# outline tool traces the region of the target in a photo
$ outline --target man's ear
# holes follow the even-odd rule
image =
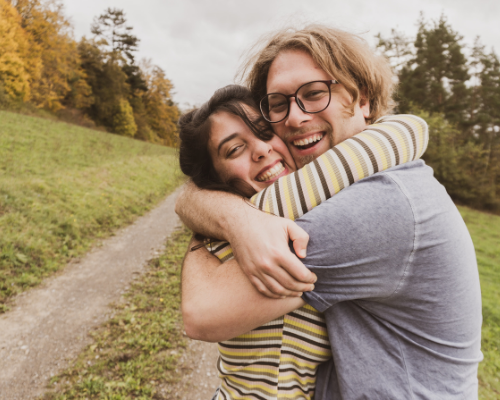
[[[363,92],[361,94],[359,105],[362,112],[364,118],[367,120],[370,114],[370,104],[369,100]]]

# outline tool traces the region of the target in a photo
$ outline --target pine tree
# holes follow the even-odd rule
[[[117,8],[107,8],[105,12],[95,19],[91,27],[91,32],[97,37],[101,39],[99,43],[107,53],[123,60],[127,58],[130,64],[134,64],[135,58],[133,53],[137,51],[139,40],[136,36],[131,33],[133,28],[127,25],[124,11]]]
[[[422,109],[432,112],[443,113],[449,121],[460,125],[465,122],[469,91],[466,86],[466,82],[469,78],[467,62],[460,43],[462,37],[450,27],[445,16],[443,14],[439,20],[429,24],[421,18],[417,35],[414,43],[415,55],[401,70],[399,77],[400,82],[398,98],[400,112],[407,112],[412,104]]]

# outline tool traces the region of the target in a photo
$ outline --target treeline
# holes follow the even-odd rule
[[[468,205],[499,212],[500,208],[500,62],[493,50],[487,51],[477,38],[471,48],[462,44],[462,36],[452,29],[445,16],[436,21],[427,21],[421,16],[418,22],[418,32],[413,39],[394,30],[388,39],[378,35],[378,47],[389,59],[398,76],[399,88],[396,96],[398,113],[413,113],[422,115],[430,124],[430,145],[423,159],[434,168],[435,175],[455,200]]]
[[[176,127],[179,111],[172,99],[173,86],[161,68],[146,61],[137,64],[135,57],[139,41],[128,24],[122,10],[109,8],[94,20],[91,28],[93,39],[82,38],[79,42],[74,40],[71,26],[63,11],[62,3],[55,0],[0,0],[0,107],[10,109],[34,108],[45,110],[67,121],[90,127],[101,127],[111,132],[169,146],[176,145]]]

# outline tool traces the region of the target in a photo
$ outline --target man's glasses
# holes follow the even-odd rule
[[[291,95],[286,95],[279,93],[270,93],[264,96],[260,101],[260,107],[262,115],[268,122],[273,123],[281,122],[289,115],[290,105],[290,98],[294,97],[297,104],[303,112],[312,114],[321,112],[329,106],[331,98],[331,85],[340,83],[336,80],[321,80],[307,83],[299,87],[295,93]]]

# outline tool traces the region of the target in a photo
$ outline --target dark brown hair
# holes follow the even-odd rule
[[[266,141],[270,140],[274,134],[271,127],[261,116],[249,90],[241,85],[229,85],[216,91],[209,101],[204,104],[199,108],[190,111],[181,116],[179,123],[179,137],[180,141],[179,158],[180,167],[183,173],[188,176],[199,188],[204,189],[224,191],[233,193],[248,197],[254,194],[255,190],[247,183],[238,179],[223,181],[215,169],[208,148],[211,126],[211,116],[220,111],[224,111],[237,116],[244,122],[259,139]],[[243,106],[254,109],[256,116],[249,116]]]

